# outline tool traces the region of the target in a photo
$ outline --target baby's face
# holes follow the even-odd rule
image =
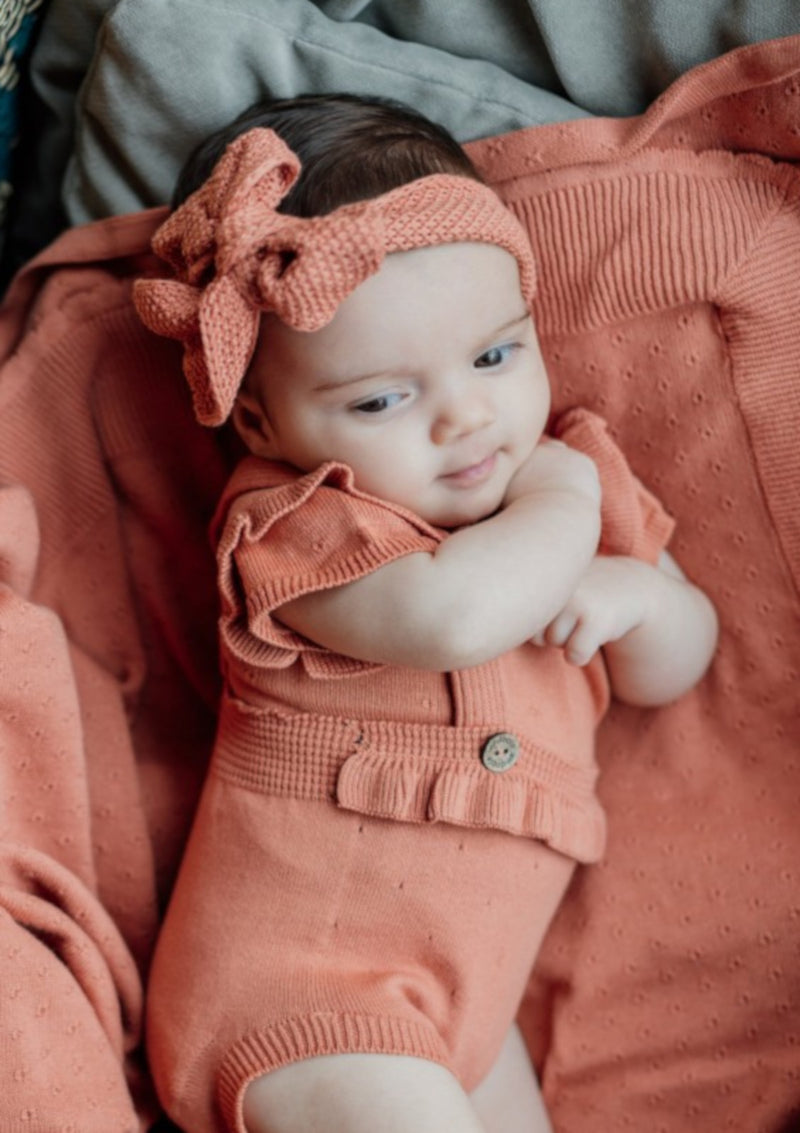
[[[273,316],[266,316],[247,386],[261,403],[246,414],[251,426],[243,429],[242,405],[251,401],[243,394],[234,418],[252,452],[310,471],[326,460],[337,460],[352,467],[357,488],[410,509],[435,526],[454,527],[487,517],[501,505],[509,480],[533,450],[545,427],[550,405],[549,385],[534,328],[520,292],[517,264],[513,256],[494,245],[464,243],[388,255],[379,272],[360,285],[339,308],[331,324],[316,333],[288,329]]]

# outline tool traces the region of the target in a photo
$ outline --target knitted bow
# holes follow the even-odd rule
[[[531,300],[535,285],[535,269],[524,231],[489,188],[465,176],[438,174],[416,180],[377,198],[342,207],[321,217],[301,218],[282,214],[276,209],[299,175],[300,161],[272,130],[256,128],[239,137],[228,147],[208,180],[167,219],[154,235],[153,250],[170,265],[176,278],[139,280],[134,286],[134,303],[143,322],[155,332],[184,342],[184,373],[192,391],[196,416],[202,424],[217,425],[227,419],[256,345],[261,311],[274,312],[287,326],[312,332],[330,323],[342,301],[379,268],[387,252],[468,240],[500,244],[517,257],[524,295]]]

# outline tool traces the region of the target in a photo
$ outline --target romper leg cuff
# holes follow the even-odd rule
[[[325,1054],[360,1053],[396,1054],[422,1058],[448,1066],[451,1060],[442,1038],[433,1027],[404,1019],[331,1012],[282,1020],[266,1029],[254,1031],[242,1038],[229,1050],[221,1064],[217,1086],[217,1099],[227,1128],[245,1133],[243,1118],[243,1100],[246,1087],[255,1078],[289,1064]]]

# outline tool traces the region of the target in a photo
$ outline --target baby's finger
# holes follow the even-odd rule
[[[584,622],[579,622],[577,626],[565,644],[564,651],[566,659],[572,664],[581,667],[586,665],[592,658],[601,646],[601,642],[595,628]]]
[[[548,644],[559,647],[564,646],[575,631],[578,617],[569,609],[565,609],[554,618],[545,631],[545,639]]]

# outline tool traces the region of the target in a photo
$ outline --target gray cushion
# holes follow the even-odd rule
[[[462,58],[421,43],[395,40],[369,24],[334,21],[308,0],[120,0],[103,25],[94,62],[80,97],[80,127],[65,186],[65,204],[73,223],[166,201],[182,161],[195,142],[261,97],[343,90],[398,98],[424,110],[463,141],[536,123],[574,117],[582,112],[555,94],[542,91],[486,60]]]
[[[251,0],[50,0],[31,67],[40,136],[18,221],[29,252],[55,234],[66,218],[73,224],[166,201],[181,162],[197,140],[260,97],[337,90],[390,94],[445,124],[462,142],[528,125],[597,114],[637,114],[684,70],[741,44],[800,31],[800,8],[795,0],[702,0],[655,0],[645,5],[615,0],[487,0]]]

